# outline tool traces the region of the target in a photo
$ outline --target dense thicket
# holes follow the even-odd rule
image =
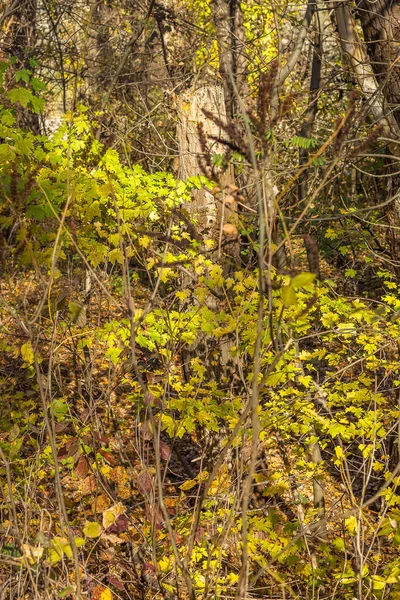
[[[148,599],[299,598],[383,599],[400,597],[400,395],[400,218],[399,189],[400,98],[398,57],[400,8],[394,0],[326,2],[310,0],[304,5],[231,0],[86,0],[12,0],[3,2],[0,18],[0,469],[0,598]]]

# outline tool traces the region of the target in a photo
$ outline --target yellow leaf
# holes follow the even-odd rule
[[[358,526],[357,520],[355,516],[351,516],[346,519],[345,520],[345,526],[348,532],[353,535],[357,532]]]
[[[289,307],[297,304],[297,297],[296,293],[291,285],[289,285],[281,288],[281,295],[282,301],[285,307]]]
[[[180,300],[183,301],[189,297],[190,296],[190,292],[188,289],[184,289],[186,290],[183,290],[175,292],[176,297]]]
[[[199,483],[203,483],[207,481],[209,476],[209,475],[208,471],[201,471],[196,477],[197,481],[199,481]]]
[[[113,599],[113,595],[110,589],[105,587],[101,585],[99,585],[94,589],[92,593],[91,600],[111,600]]]
[[[197,485],[197,481],[195,480],[189,480],[185,482],[180,486],[179,486],[182,491],[186,491],[191,489]]]
[[[32,346],[30,342],[28,342],[21,347],[21,355],[25,363],[29,364],[27,365],[32,365],[34,361],[34,352]]]
[[[151,240],[149,236],[146,235],[140,238],[139,239],[139,245],[147,249],[150,246]]]
[[[343,449],[339,446],[335,446],[335,454],[338,460],[339,461],[341,462],[344,458],[344,454]]]
[[[166,283],[168,280],[173,274],[173,270],[170,268],[169,268],[166,267],[158,269],[161,282]]]
[[[102,529],[100,524],[96,522],[87,522],[83,530],[84,535],[89,538],[96,538],[100,536]]]
[[[305,272],[297,275],[292,279],[291,284],[295,290],[296,289],[308,286],[313,283],[316,277],[316,273]]]
[[[111,590],[107,588],[105,588],[101,593],[99,599],[100,600],[112,600],[113,596]]]
[[[124,505],[120,502],[103,512],[103,528],[106,529],[112,525],[116,520],[125,510]]]
[[[159,561],[158,565],[161,572],[165,572],[171,569],[171,565],[172,566],[170,558],[166,556],[165,556]]]

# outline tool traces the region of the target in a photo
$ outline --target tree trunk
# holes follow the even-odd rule
[[[397,0],[376,0],[372,2],[361,0],[358,5],[358,15],[362,27],[368,54],[375,76],[383,95],[383,114],[393,117],[398,127],[397,134],[399,140],[400,118],[400,56],[399,52],[400,34],[400,6]],[[387,232],[387,239],[394,270],[397,276],[400,277],[400,239],[398,231],[400,220],[400,199],[396,198],[387,208],[387,219],[390,226]],[[387,192],[389,197],[400,189],[400,176],[396,173],[388,176]],[[391,150],[398,155],[398,145]],[[394,169],[398,171],[397,164]]]
[[[400,140],[400,79],[398,55],[398,43],[400,39],[400,8],[395,0],[377,0],[373,3],[366,0],[361,0],[358,6],[358,14],[362,27],[367,50],[365,51],[357,33],[356,26],[347,2],[336,3],[335,11],[342,49],[349,57],[352,68],[361,89],[369,103],[370,110],[374,118],[382,127],[384,136],[396,140]],[[386,216],[388,223],[387,238],[391,261],[391,267],[397,276],[400,277],[400,239],[398,233],[400,218],[400,202],[397,198],[386,208]],[[400,185],[400,177],[387,171],[387,197],[393,196],[398,190]],[[390,144],[389,150],[398,156],[399,150],[398,144]]]
[[[210,190],[203,187],[193,193],[193,200],[187,207],[189,212],[197,221],[197,228],[199,234],[215,241],[218,246],[218,255],[228,261],[237,258],[237,242],[226,244],[229,237],[225,238],[223,230],[224,224],[234,221],[235,210],[233,205],[225,201],[225,197],[232,194],[228,186],[233,185],[234,178],[231,166],[224,172],[215,173],[212,167],[212,155],[220,155],[225,153],[226,148],[215,140],[226,137],[224,129],[227,123],[223,90],[220,86],[212,85],[205,85],[188,92],[185,96],[180,98],[178,109],[179,117],[177,134],[179,145],[179,178],[184,179],[202,174],[212,179],[218,178],[217,184],[221,190],[221,194],[212,194]],[[221,248],[224,243],[224,252]]]
[[[368,102],[369,108],[375,121],[383,127],[383,135],[390,137],[398,137],[399,131],[398,125],[392,114],[385,110],[383,94],[379,87],[373,70],[357,32],[356,26],[348,2],[339,2],[335,4],[335,13],[342,51],[347,56],[359,86],[365,98]],[[366,40],[368,46],[368,37]]]
[[[11,57],[17,57],[17,62],[14,69],[18,70],[24,68],[33,71],[33,67],[29,60],[35,56],[36,36],[36,22],[37,0],[20,0],[14,7],[11,19],[11,24],[9,28],[8,35],[5,45],[6,50]],[[18,123],[21,127],[29,129],[34,133],[39,133],[39,121],[38,116],[29,109],[17,107],[17,117]]]
[[[397,0],[377,0],[373,2],[362,0],[358,4],[358,14],[362,27],[368,53],[374,73],[382,90],[385,102],[385,113],[392,113],[400,126],[400,59],[399,51],[400,35],[400,6]]]
[[[216,30],[216,35],[219,53],[220,71],[225,98],[226,108],[226,113],[229,119],[233,119],[237,116],[238,110],[238,95],[245,101],[248,95],[247,77],[248,65],[245,47],[245,37],[242,19],[242,13],[239,0],[212,0],[210,6]]]
[[[227,122],[223,88],[215,85],[204,85],[187,93],[185,97],[180,98],[178,109],[179,116],[177,138],[178,138],[180,155],[178,176],[183,179],[203,174],[213,179],[212,154],[223,154],[225,148],[213,139],[224,137],[224,127]],[[218,185],[221,191],[217,195],[204,187],[192,193],[192,202],[185,207],[196,224],[197,233],[204,239],[212,239],[215,244],[214,257],[222,262],[224,268],[227,272],[237,264],[239,256],[239,248],[235,224],[235,206],[224,200],[232,198],[231,186],[234,179],[231,166],[226,171],[218,174]],[[190,360],[197,355],[208,352],[207,335],[200,335],[198,340],[184,353],[185,375],[190,378]],[[222,373],[226,375],[227,367],[230,357],[229,350],[230,342],[222,339],[219,348],[219,360],[215,361],[214,376],[218,380]],[[210,293],[205,302],[212,312],[218,311],[218,301],[216,296]],[[183,283],[185,287],[191,284],[190,277],[185,276]],[[225,227],[228,223],[231,227],[231,233]]]

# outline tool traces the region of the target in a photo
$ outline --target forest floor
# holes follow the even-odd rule
[[[119,299],[111,300],[112,288],[108,281],[109,297],[99,290],[93,295],[85,318],[72,324],[71,305],[79,307],[83,296],[69,281],[58,281],[49,301],[43,302],[43,286],[32,277],[16,275],[2,284],[3,307],[1,317],[0,360],[0,424],[2,494],[0,532],[0,598],[67,598],[72,596],[76,579],[73,557],[75,551],[79,563],[82,597],[91,599],[177,597],[172,590],[182,585],[174,563],[172,547],[183,554],[193,521],[194,509],[207,475],[201,432],[172,437],[156,431],[163,405],[150,407],[138,402],[140,387],[128,356],[112,361],[107,353],[107,341],[95,333],[127,317]],[[284,531],[286,522],[294,519],[306,529],[313,498],[313,480],[306,474],[293,476],[277,450],[269,450],[265,439],[261,446],[254,487],[253,515],[276,511],[279,515],[279,530]],[[340,539],[343,515],[355,513],[333,472],[320,483],[324,487],[329,540]],[[209,494],[214,516],[226,503],[240,514],[241,481],[223,463]],[[201,521],[194,535],[198,566],[210,560],[205,549],[225,524],[220,517]],[[148,383],[162,380],[165,374],[162,364],[152,355],[139,349],[137,354],[138,368]],[[239,571],[239,532],[233,527],[225,533],[226,562],[231,570]],[[68,302],[50,319],[49,306],[63,288],[69,290]],[[263,589],[274,595],[278,584],[272,570],[263,571]],[[371,529],[364,532],[364,544],[371,538],[379,513],[368,510]],[[143,307],[146,290],[137,286],[135,302]],[[311,544],[306,543],[311,562],[318,562]],[[293,458],[290,448],[286,458],[290,465]],[[34,321],[33,317],[39,306],[41,315]],[[44,407],[50,416],[44,420]],[[162,501],[166,514],[159,508]],[[261,560],[254,568],[260,570]]]

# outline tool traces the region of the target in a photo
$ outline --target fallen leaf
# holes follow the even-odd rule
[[[117,544],[121,544],[125,542],[126,541],[122,539],[116,535],[112,533],[108,534],[103,534],[102,539],[103,541],[107,541],[114,545]]]
[[[147,520],[151,523],[153,523],[156,529],[160,529],[164,522],[161,511],[158,505],[154,504],[150,505],[152,506],[146,506],[145,508],[145,512]]]
[[[235,225],[230,223],[227,223],[223,225],[223,232],[227,235],[237,235],[238,231],[236,226]]]
[[[80,477],[84,478],[87,474],[89,470],[89,464],[87,459],[83,454],[79,459],[74,469],[74,473],[79,477]]]
[[[150,492],[152,488],[152,484],[151,479],[147,471],[143,471],[138,475],[137,480],[137,485],[138,489],[142,494],[146,494]]]
[[[112,454],[102,449],[99,449],[98,451],[101,456],[103,456],[107,462],[111,464],[111,465],[115,464],[115,460]]]
[[[113,525],[116,520],[125,510],[124,506],[120,501],[118,503],[111,507],[105,510],[102,517],[103,528],[106,530],[112,525]]]
[[[101,525],[99,523],[95,522],[90,522],[88,521],[83,529],[83,532],[86,537],[91,538],[95,538],[99,537],[102,531]]]
[[[96,489],[97,485],[96,478],[94,474],[89,474],[80,484],[80,488],[83,495],[87,495],[93,493]]]
[[[91,600],[112,600],[113,596],[113,595],[110,589],[100,585],[94,589],[92,593]]]
[[[25,558],[26,558],[31,565],[33,565],[38,562],[41,558],[43,554],[44,550],[44,548],[40,546],[32,546],[26,543],[25,543],[21,546]]]
[[[114,574],[112,577],[111,575],[108,579],[109,584],[113,586],[121,591],[124,591],[125,589],[124,583],[117,577]]]
[[[154,394],[148,391],[146,391],[146,392],[144,395],[144,403],[147,407],[148,406],[154,405],[155,398]]]

